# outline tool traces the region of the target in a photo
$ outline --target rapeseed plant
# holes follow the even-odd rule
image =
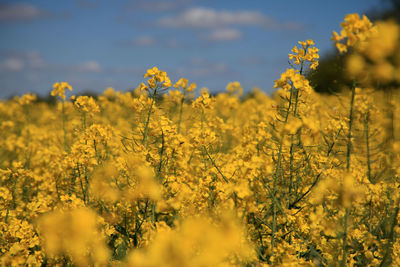
[[[153,67],[143,77],[148,80],[132,92],[122,93],[110,88],[96,98],[84,96],[67,98],[64,91],[73,89],[67,82],[54,83],[51,95],[58,97],[56,106],[40,102],[31,94],[0,102],[0,266],[52,266],[56,265],[99,266],[400,266],[400,212],[400,144],[399,137],[400,95],[396,90],[399,79],[399,26],[393,22],[379,22],[374,25],[364,16],[350,14],[345,17],[340,35],[334,32],[333,41],[341,53],[350,52],[346,70],[348,77],[355,82],[350,90],[330,96],[316,94],[306,77],[306,73],[318,67],[319,54],[313,40],[300,41],[289,53],[290,66],[275,82],[276,92],[271,97],[255,88],[250,96],[243,96],[243,86],[236,81],[227,84],[225,92],[212,96],[206,87],[195,97],[196,84],[182,78],[173,84],[166,72]]]

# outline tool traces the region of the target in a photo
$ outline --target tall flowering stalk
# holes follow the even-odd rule
[[[284,156],[283,148],[284,146],[285,135],[290,134],[289,163],[289,187],[288,198],[289,196],[288,207],[291,202],[291,197],[294,179],[294,156],[295,136],[299,136],[302,124],[298,114],[299,110],[299,102],[301,96],[305,97],[312,90],[307,79],[303,75],[304,68],[309,65],[310,69],[315,69],[318,65],[318,49],[314,47],[314,40],[299,41],[300,48],[295,46],[292,50],[293,54],[289,54],[289,59],[292,60],[292,64],[299,65],[299,70],[293,69],[289,69],[281,75],[280,79],[276,81],[274,87],[281,88],[285,107],[281,112],[278,117],[281,122],[283,127],[278,145],[278,149],[275,170],[273,176],[272,198],[274,199],[273,204],[273,217],[272,226],[271,249],[273,250],[275,246],[277,228],[278,212],[279,205],[276,200],[278,184],[283,182],[284,171],[282,167],[282,160]]]
[[[51,92],[51,96],[58,96],[62,101],[62,123],[63,135],[64,145],[65,151],[68,151],[69,147],[67,141],[66,121],[67,121],[65,109],[65,99],[66,101],[65,90],[67,89],[71,91],[72,91],[72,87],[66,82],[58,82],[53,84],[53,89]]]
[[[148,70],[144,76],[144,78],[151,78],[147,81],[148,85],[142,83],[140,86],[140,90],[144,90],[148,91],[149,97],[151,98],[151,102],[145,123],[143,135],[142,143],[147,149],[148,145],[148,140],[147,142],[148,136],[149,124],[153,106],[160,91],[166,90],[173,85],[172,84],[170,79],[165,71],[158,70],[157,66],[152,68]]]
[[[365,15],[361,19],[358,14],[347,14],[344,20],[341,24],[342,29],[340,35],[337,32],[333,31],[333,36],[331,39],[340,53],[344,53],[348,51],[348,48],[359,45],[367,40],[376,32],[376,28],[374,26]],[[352,142],[352,129],[354,121],[354,101],[356,93],[356,81],[354,81],[351,89],[350,106],[348,121],[347,147],[346,158],[346,169],[349,173],[351,166]],[[349,209],[346,207],[344,218],[344,231],[343,235],[342,258],[340,265],[344,267],[347,265],[347,242]]]
[[[196,83],[191,83],[189,86],[188,81],[186,78],[182,78],[172,86],[176,87],[174,88],[180,89],[183,93],[183,94],[179,103],[179,112],[178,129],[178,133],[180,133],[182,120],[183,112],[183,105],[185,101],[185,99],[187,95],[195,90],[197,86]]]

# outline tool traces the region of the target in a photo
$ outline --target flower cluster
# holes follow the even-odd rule
[[[189,86],[188,84],[188,80],[186,78],[182,78],[172,86],[178,89],[182,89],[185,92],[193,92],[197,87],[196,83],[191,83]]]
[[[80,96],[76,98],[74,102],[74,106],[79,110],[85,112],[92,113],[96,113],[100,111],[99,106],[98,106],[93,98],[94,97],[84,96]]]
[[[297,42],[301,45],[301,49],[296,46],[295,45],[291,51],[295,54],[289,54],[289,59],[293,61],[293,63],[297,65],[301,65],[301,69],[306,62],[310,63],[310,69],[311,69],[315,70],[319,64],[318,59],[319,59],[318,48],[311,46],[315,45],[313,40],[310,39],[305,41],[301,41]]]
[[[21,97],[17,97],[19,96],[14,97],[14,100],[20,104],[21,106],[28,105],[32,103],[37,100],[37,96],[33,94],[29,93],[24,95]]]
[[[339,35],[337,32],[333,31],[331,41],[334,41],[337,49],[342,53],[347,52],[348,48],[354,46],[360,42],[364,41],[373,35],[376,31],[376,28],[364,14],[361,19],[359,15],[354,13],[355,14],[349,14],[345,16],[344,22],[341,23],[342,30]],[[341,42],[346,39],[345,43]]]
[[[59,96],[64,102],[66,98],[65,95],[65,89],[72,91],[72,87],[66,82],[58,82],[53,84],[53,90],[51,92],[51,96]]]
[[[400,29],[399,25],[392,21],[386,21],[376,23],[376,31],[374,35],[364,41],[363,45],[357,47],[353,53],[348,58],[346,63],[349,75],[354,78],[367,85],[371,85],[371,83],[376,82],[383,84],[389,84],[395,82],[400,83],[400,55],[398,52],[400,48]]]
[[[158,70],[158,68],[156,67],[151,68],[153,69],[148,69],[145,75],[144,74],[144,78],[150,78],[148,81],[148,83],[149,87],[154,89],[155,88],[157,87],[157,83],[160,83],[163,88],[168,88],[172,86],[171,80],[170,79],[165,71]]]
[[[240,83],[241,82],[236,81],[235,82],[231,82],[226,86],[226,90],[230,93],[233,94],[235,93],[240,96],[243,94],[243,89]]]

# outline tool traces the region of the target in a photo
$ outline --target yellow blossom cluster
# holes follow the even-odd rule
[[[186,78],[182,78],[179,80],[174,85],[174,87],[178,89],[182,89],[184,91],[189,92],[193,92],[197,86],[196,83],[191,83],[188,87],[188,80]]]
[[[144,76],[144,78],[150,78],[148,81],[150,88],[156,88],[157,84],[157,83],[161,83],[163,88],[167,88],[172,86],[171,80],[170,79],[165,71],[158,70],[158,68],[156,67],[152,67],[154,68],[148,70]]]
[[[76,100],[74,102],[74,106],[79,110],[84,112],[93,113],[91,112],[96,113],[100,111],[99,106],[98,106],[93,98],[94,97],[84,96],[80,96],[75,99],[75,97],[72,99]]]
[[[345,16],[344,22],[341,23],[342,31],[341,29],[340,36],[337,32],[333,31],[331,41],[334,41],[337,49],[342,53],[347,52],[348,47],[352,47],[361,42],[361,43],[365,41],[373,35],[376,31],[375,27],[365,15],[360,18],[359,14],[353,13],[354,14],[349,14]],[[345,43],[341,42],[346,39]]]
[[[37,96],[33,94],[29,93],[24,95],[21,97],[17,97],[19,96],[14,97],[14,100],[18,102],[21,106],[26,105],[28,105],[37,100]]]
[[[319,49],[314,46],[315,44],[313,40],[309,39],[305,41],[301,41],[297,42],[301,45],[301,48],[294,46],[292,50],[293,54],[289,54],[289,59],[293,61],[294,64],[302,66],[299,68],[303,69],[305,63],[310,63],[310,69],[311,69],[315,70],[319,64],[318,59],[319,59],[319,55],[318,53]]]
[[[151,67],[144,76],[150,80],[132,92],[119,92],[109,87],[98,97],[81,96],[65,99],[65,89],[72,89],[67,83],[56,83],[51,95],[60,96],[56,105],[38,100],[31,94],[0,102],[0,266],[290,266],[400,266],[400,123],[400,93],[395,87],[385,91],[372,87],[359,86],[335,95],[318,95],[313,89],[304,73],[303,63],[316,64],[318,57],[311,40],[306,40],[290,57],[296,63],[275,81],[276,92],[270,96],[255,88],[248,96],[241,97],[242,85],[238,82],[228,83],[226,92],[213,95],[204,87],[195,97],[195,84],[182,77],[165,93],[172,83],[166,72]],[[346,18],[347,28],[352,22],[360,32],[367,20],[352,15]],[[381,44],[389,49],[390,44]]]
[[[236,93],[239,97],[240,96],[243,94],[243,89],[240,83],[241,82],[236,81],[235,82],[231,82],[226,86],[226,90],[230,93],[232,94]]]
[[[382,85],[387,85],[393,83],[400,84],[400,26],[393,21],[384,21],[376,23],[376,31],[373,36],[356,47],[355,51],[347,58],[346,66],[350,78],[354,78],[367,85],[373,85],[373,83],[378,83]]]
[[[59,96],[64,102],[66,98],[65,95],[65,89],[72,91],[72,87],[66,82],[58,82],[53,84],[53,90],[51,92],[51,96]]]

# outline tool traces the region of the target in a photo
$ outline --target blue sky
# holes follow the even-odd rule
[[[32,92],[42,95],[48,95],[54,82],[67,80],[74,89],[74,94],[86,91],[103,92],[108,86],[123,91],[137,87],[147,69],[154,66],[167,71],[173,82],[184,77],[213,92],[223,91],[229,81],[240,81],[247,92],[256,86],[269,93],[273,90],[273,83],[288,66],[287,55],[292,47],[300,40],[313,39],[322,55],[334,49],[330,40],[332,30],[337,30],[346,13],[364,13],[369,10],[385,8],[381,0],[347,0],[325,1],[317,0],[297,1],[287,0],[277,1],[257,0],[249,1],[227,0],[172,0],[168,1],[150,0],[80,0],[58,1],[51,0],[17,1],[0,1],[0,98]]]

